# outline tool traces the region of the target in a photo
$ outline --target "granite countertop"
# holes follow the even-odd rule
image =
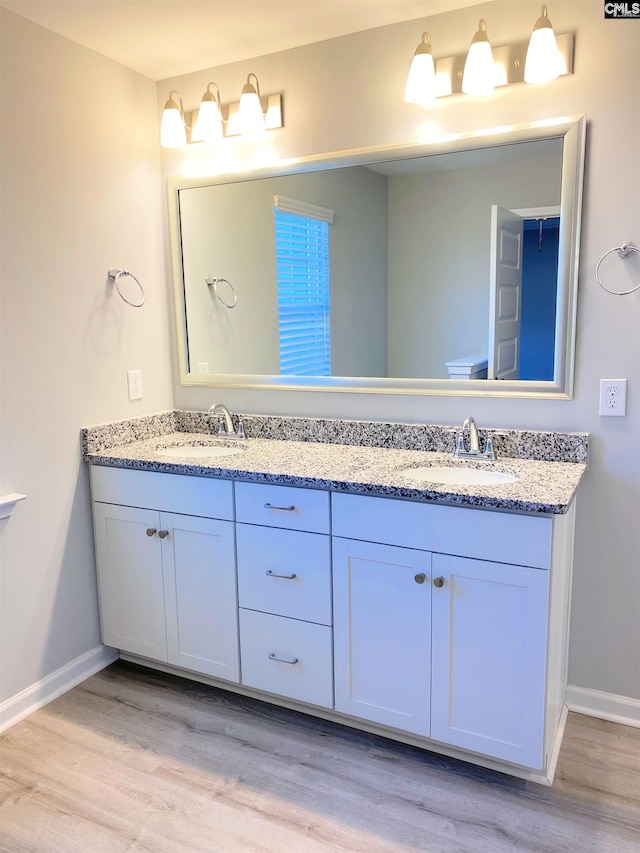
[[[349,444],[251,437],[244,442],[232,442],[218,439],[209,432],[168,431],[165,427],[164,433],[140,440],[131,440],[135,433],[122,443],[112,443],[110,447],[93,446],[85,440],[85,460],[92,464],[188,475],[230,478],[238,480],[315,488],[366,495],[373,495],[517,512],[559,514],[566,512],[587,467],[586,461],[551,461],[544,459],[499,457],[496,462],[453,459],[451,452],[395,448]],[[416,481],[400,473],[403,469],[423,466],[447,466],[488,469],[519,475],[518,482],[495,485],[448,485]],[[160,455],[164,448],[186,445],[214,446],[222,444],[242,449],[236,455],[211,458],[185,457]]]

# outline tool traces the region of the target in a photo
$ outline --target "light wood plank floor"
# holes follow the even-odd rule
[[[640,849],[640,730],[571,714],[553,789],[539,786],[191,682],[117,662],[6,732],[0,739],[0,849],[5,853],[111,853],[149,851],[156,853],[263,851],[282,853],[397,853],[408,851],[491,853],[530,851],[537,853],[638,853]]]

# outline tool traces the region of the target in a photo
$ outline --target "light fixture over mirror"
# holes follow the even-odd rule
[[[197,113],[185,113],[181,93],[172,89],[164,107],[161,125],[161,143],[163,147],[178,148],[193,143],[218,144],[224,137],[238,135],[256,139],[266,131],[283,127],[282,95],[276,94],[262,98],[257,75],[249,74],[239,102],[231,103],[224,106],[221,102],[220,92],[216,83],[210,81],[203,96]],[[186,137],[190,130],[190,138]]]
[[[342,152],[237,175],[169,179],[168,190],[181,383],[185,385],[350,392],[568,398],[572,388],[579,235],[585,124],[584,117],[567,117],[512,127],[470,131],[432,143]],[[275,196],[295,200],[295,208],[314,220],[307,223],[311,234],[320,208],[335,212],[328,236],[330,369],[314,375],[305,369],[289,376],[282,373],[281,289]],[[543,345],[538,326],[523,326],[521,349],[531,350],[532,337],[541,355],[522,356],[514,374],[502,376],[505,347],[491,351],[491,250],[493,206],[498,204],[523,222],[522,236],[505,240],[513,254],[514,239],[548,251],[555,239],[554,269],[544,289],[545,336]],[[237,309],[231,313],[213,299],[205,278],[212,275],[229,279],[239,296]],[[460,379],[455,360],[482,354],[488,378]],[[535,273],[533,281],[523,282],[525,299],[533,298],[535,310],[525,312],[528,324],[541,306],[542,289]],[[519,304],[509,293],[494,302],[512,309]],[[252,234],[252,252],[246,252],[246,231]]]
[[[404,101],[427,108],[437,99],[461,93],[482,97],[489,97],[495,88],[522,82],[537,84],[549,83],[560,76],[572,73],[573,53],[573,34],[565,33],[556,37],[547,13],[547,7],[543,4],[540,17],[536,20],[529,41],[494,47],[490,44],[485,20],[481,19],[467,54],[434,59],[430,35],[425,32],[414,54],[405,86]]]

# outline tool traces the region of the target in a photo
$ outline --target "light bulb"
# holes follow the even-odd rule
[[[485,96],[491,94],[495,87],[495,66],[491,46],[488,38],[485,19],[480,19],[479,28],[472,41],[466,58],[461,88],[464,93],[477,96]]]
[[[222,140],[223,136],[223,121],[220,108],[219,91],[216,83],[209,83],[206,91],[202,99],[195,125],[192,132],[191,141],[196,142],[202,141],[210,144],[214,144]],[[216,91],[215,95],[210,89],[215,86]]]
[[[172,91],[164,107],[161,124],[161,146],[172,148],[180,147],[186,145],[186,130],[184,120],[183,112],[181,108],[171,96],[176,94],[181,104],[181,99],[179,93]]]
[[[241,94],[238,111],[238,115],[240,131],[243,135],[250,136],[255,136],[265,132],[265,119],[259,94],[259,86],[257,78],[255,74],[249,74],[245,85]],[[250,81],[251,76],[255,79],[256,87]]]
[[[535,23],[528,46],[525,64],[524,77],[525,82],[532,84],[547,83],[557,78],[562,72],[562,58],[559,52],[555,35],[550,21],[547,15],[547,8],[544,4],[541,8],[541,15]]]
[[[429,105],[435,101],[435,65],[432,54],[430,36],[426,31],[422,36],[422,40],[415,52],[407,78],[404,98],[406,102],[421,105]]]

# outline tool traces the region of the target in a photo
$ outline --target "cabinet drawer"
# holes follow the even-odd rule
[[[91,466],[91,484],[93,501],[154,509],[175,513],[229,520],[233,520],[233,488],[231,480],[225,480],[138,470],[97,466]]]
[[[239,600],[241,607],[331,626],[332,618],[331,595],[330,540],[328,535],[239,524],[236,529]]]
[[[236,517],[238,521],[267,526],[322,533],[329,533],[329,493],[324,491],[266,484],[239,482],[236,486]]]
[[[335,493],[332,497],[332,531],[334,536],[386,544],[544,569],[550,568],[551,553],[552,519],[548,517],[522,515],[383,498]]]
[[[242,683],[247,686],[315,705],[329,708],[333,708],[332,630],[328,627],[249,610],[240,609],[240,632]]]

